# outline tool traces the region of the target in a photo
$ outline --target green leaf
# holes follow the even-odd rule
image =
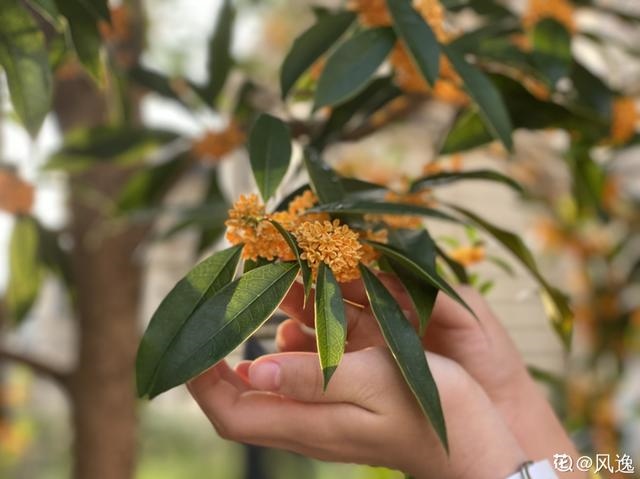
[[[274,220],[270,221],[283,237],[294,253],[302,274],[305,293],[304,298],[303,307],[306,303],[312,288],[312,281],[313,283],[312,273],[307,261],[301,258],[302,253],[298,245],[292,235],[278,222]]]
[[[41,15],[49,22],[55,26],[56,28],[59,27],[59,16],[60,14],[54,0],[28,0],[28,3]]]
[[[173,345],[180,336],[183,330],[189,326],[189,320],[199,306],[204,303],[232,281],[236,271],[242,250],[242,246],[236,246],[216,253],[202,262],[181,280],[176,285],[162,302],[152,317],[151,321],[141,341],[137,355],[136,366],[138,395],[142,397],[158,390],[157,380],[166,357],[171,357]]]
[[[78,58],[85,68],[94,79],[102,84],[104,77],[104,67],[101,56],[102,40],[98,25],[99,15],[96,9],[88,5],[88,0],[56,0],[56,4],[60,12],[67,20],[70,36]]]
[[[44,266],[41,260],[41,241],[39,233],[39,227],[36,221],[30,217],[17,217],[12,233],[9,246],[9,278],[5,297],[6,308],[10,318],[16,323],[22,322],[31,310],[38,296],[44,277]]]
[[[426,21],[413,7],[409,0],[387,0],[387,7],[392,17],[394,30],[406,45],[407,51],[418,69],[422,74],[426,81],[433,86],[438,79],[440,62],[440,48],[436,36]]]
[[[356,95],[365,88],[373,79],[374,75],[391,51],[396,41],[395,34],[391,28],[383,27],[363,31],[354,35],[338,47],[328,59],[318,83],[315,99],[314,109],[340,104]]]
[[[389,264],[393,272],[401,282],[410,298],[418,316],[419,324],[419,336],[424,336],[430,318],[439,292],[438,288],[423,281],[410,271],[403,267],[396,261],[390,260]]]
[[[231,0],[224,0],[219,12],[218,17],[214,31],[209,42],[207,69],[209,75],[208,82],[203,92],[205,102],[209,105],[214,105],[220,93],[224,87],[233,64],[233,59],[231,53],[231,48],[236,12]]]
[[[475,313],[465,301],[460,296],[439,274],[434,266],[425,261],[420,261],[410,256],[412,253],[400,249],[393,246],[365,240],[364,242],[372,246],[379,251],[390,260],[396,262],[420,279],[442,291],[460,304],[466,309],[475,317],[477,317]]]
[[[285,59],[281,69],[280,79],[282,98],[284,99],[303,73],[311,67],[345,32],[354,21],[356,15],[352,12],[341,11],[334,13],[325,13],[319,17],[317,23],[303,33],[295,40],[291,49]]]
[[[175,133],[160,130],[142,129],[127,127],[98,127],[87,129],[75,130],[66,137],[62,148],[49,159],[46,169],[60,169],[73,172],[82,171],[97,162],[113,162],[127,166],[138,164],[147,156],[161,146],[177,138]]]
[[[367,268],[361,265],[360,270],[371,308],[395,360],[408,385],[438,436],[445,450],[449,451],[445,420],[437,387],[428,365],[421,341],[394,298],[379,279]]]
[[[257,120],[251,132],[249,142],[249,151],[251,164],[255,180],[265,202],[274,195],[286,173],[290,162],[292,151],[290,130],[286,124],[279,119],[263,113]]]
[[[136,211],[154,208],[160,203],[170,189],[180,178],[182,174],[186,170],[190,163],[190,157],[186,154],[178,156],[158,165],[147,167],[135,173],[127,182],[124,186],[116,202],[116,209],[118,213],[130,213]]]
[[[76,0],[85,7],[85,9],[89,12],[98,20],[102,20],[107,22],[111,22],[110,12],[107,0]]]
[[[539,71],[543,73],[552,87],[556,85],[559,80],[567,76],[570,70],[573,58],[571,46],[572,40],[571,34],[562,24],[555,20],[550,18],[546,18],[537,23],[532,33],[532,38],[533,50],[532,55],[533,61]]]
[[[304,156],[304,161],[306,169],[310,178],[310,182],[314,191],[321,203],[325,203],[339,201],[347,194],[337,173],[331,167],[325,163],[319,154],[314,149],[306,148]]]
[[[347,336],[347,322],[341,289],[330,268],[323,261],[318,270],[315,295],[315,326],[318,352],[324,379],[324,388],[326,389],[332,376],[339,364],[344,353]]]
[[[432,218],[459,223],[458,219],[439,210],[432,208],[409,204],[374,201],[363,199],[349,199],[341,201],[319,205],[309,210],[309,212],[325,212],[339,214],[361,214],[394,215],[425,216]]]
[[[410,297],[418,315],[420,328],[420,336],[424,334],[435,303],[438,292],[438,288],[420,278],[395,260],[387,258],[392,271],[398,276]],[[404,252],[419,265],[430,271],[436,271],[436,255],[437,247],[427,230],[392,230],[389,234],[389,243],[396,248]]]
[[[206,301],[190,316],[178,333],[158,367],[158,374],[148,394],[153,397],[189,380],[214,365],[235,349],[253,334],[276,310],[294,282],[299,270],[297,263],[273,263],[252,270],[228,285]]]
[[[477,105],[482,116],[492,134],[504,144],[508,151],[512,151],[513,147],[512,132],[513,128],[510,117],[502,97],[497,89],[488,77],[479,70],[468,63],[460,52],[450,47],[443,47],[446,54],[455,69],[462,79],[466,90]]]
[[[472,149],[489,143],[493,140],[493,136],[488,130],[482,118],[475,108],[466,111],[458,118],[449,132],[445,141],[440,150],[440,155],[447,155],[467,151]]]
[[[18,0],[4,0],[0,9],[0,65],[5,71],[12,103],[16,113],[31,136],[35,136],[39,131],[44,120],[51,107],[52,89],[52,78],[44,36],[27,10],[22,6]]]
[[[346,136],[350,131],[367,122],[371,115],[402,94],[401,90],[395,85],[392,76],[376,78],[362,91],[348,101],[332,109],[330,117],[323,126],[321,131],[316,135],[311,144],[314,148],[321,150],[331,141],[339,140],[341,136]],[[349,129],[350,123],[354,123],[353,127]]]
[[[556,288],[550,285],[540,272],[533,256],[520,237],[512,233],[493,225],[472,212],[461,207],[450,206],[456,211],[463,215],[492,236],[518,259],[521,263],[534,277],[539,283],[543,290],[543,303],[556,330],[567,347],[570,345],[573,326],[573,315],[565,295]]]
[[[461,172],[448,172],[440,173],[423,177],[414,181],[411,187],[411,191],[416,191],[425,188],[431,188],[439,186],[446,185],[460,181],[473,180],[487,181],[500,183],[510,188],[519,193],[524,193],[522,186],[516,181],[503,174],[493,170],[472,170]]]

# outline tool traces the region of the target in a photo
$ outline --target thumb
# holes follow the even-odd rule
[[[323,375],[319,362],[318,354],[312,353],[283,353],[264,356],[253,362],[249,368],[248,375],[251,386],[255,389],[277,393],[295,400],[306,402],[340,402],[361,403],[373,386],[372,382],[366,379],[372,375],[366,371],[367,364],[366,351],[345,354],[325,392]]]

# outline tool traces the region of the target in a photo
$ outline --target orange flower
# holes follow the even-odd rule
[[[640,115],[636,106],[635,99],[628,97],[622,97],[615,100],[612,110],[612,115],[611,138],[615,144],[623,144],[629,141],[634,135],[636,131],[636,124]]]
[[[34,186],[24,181],[10,171],[0,169],[0,209],[12,214],[26,214],[30,212],[33,206],[35,194]]]
[[[292,200],[288,207],[289,214],[298,219],[298,221],[302,220],[307,221],[327,221],[330,219],[330,215],[326,213],[307,213],[306,211],[314,206],[318,203],[318,199],[314,193],[310,190],[306,190],[306,191]]]
[[[237,123],[231,122],[227,128],[221,131],[209,131],[193,143],[192,150],[193,154],[204,163],[216,163],[222,158],[235,150],[245,142],[246,137],[244,132]]]
[[[396,83],[404,90],[408,92],[423,94],[431,93],[435,98],[447,103],[463,106],[469,103],[468,95],[461,88],[461,79],[450,63],[446,58],[442,57],[440,63],[440,77],[433,89],[428,84],[420,72],[416,67],[407,50],[403,43],[398,42],[391,53],[390,62],[394,66],[396,77]]]
[[[329,266],[339,282],[348,282],[356,279],[360,276],[358,266],[363,254],[358,234],[346,225],[341,225],[338,219],[333,221],[313,221],[303,222],[292,232],[303,252],[302,259],[306,259],[315,277],[322,261]]]
[[[529,0],[528,7],[525,13],[522,21],[525,29],[533,29],[537,23],[544,19],[549,18],[555,20],[563,25],[570,33],[575,33],[576,29],[576,25],[574,16],[575,10],[574,6],[570,0]]]
[[[387,8],[386,0],[349,0],[347,7],[351,10],[357,12],[359,16],[359,21],[364,25],[373,27],[380,26],[389,26],[392,24],[392,20]]]
[[[229,212],[229,219],[224,223],[228,227],[226,238],[233,245],[244,244],[243,258],[255,261],[259,258],[264,258],[271,261],[278,258],[285,260],[291,260],[295,257],[285,240],[275,227],[268,221],[264,206],[260,201],[257,195],[253,194],[248,196],[242,195]]]
[[[468,246],[460,247],[454,250],[449,253],[450,257],[459,263],[467,267],[468,267],[481,262],[486,258],[486,251],[483,245],[476,245],[474,246]]]

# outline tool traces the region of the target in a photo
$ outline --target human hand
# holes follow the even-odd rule
[[[503,417],[531,460],[550,459],[557,453],[566,453],[578,458],[578,453],[550,406],[543,393],[529,375],[522,359],[513,342],[482,296],[470,287],[460,287],[457,291],[475,312],[479,319],[474,318],[467,310],[446,295],[439,295],[423,340],[426,349],[451,359],[462,366],[485,391]],[[374,345],[383,345],[384,341],[369,307],[364,289],[360,281],[356,281],[343,286],[343,295],[348,302],[346,308],[349,325],[347,349],[351,351]],[[303,288],[296,284],[281,307],[291,318],[279,327],[276,343],[281,351],[315,351],[315,338],[304,330],[303,325],[313,327],[313,300],[309,301],[306,308],[302,308]],[[418,319],[410,298],[398,280],[392,276],[383,274],[381,278],[407,315],[417,326]],[[584,474],[577,472],[561,476],[568,478],[583,478]],[[364,305],[358,307],[348,303]]]
[[[437,437],[402,378],[388,351],[384,348],[370,348],[345,354],[327,389],[323,392],[323,378],[316,353],[287,353],[265,356],[253,362],[243,362],[233,371],[223,362],[189,383],[189,390],[221,436],[232,440],[258,445],[285,449],[323,460],[385,466],[406,472],[419,479],[492,479],[509,476],[524,462],[525,456],[513,435],[480,386],[456,363],[430,352],[428,359],[440,393],[449,436],[450,456],[446,454]]]

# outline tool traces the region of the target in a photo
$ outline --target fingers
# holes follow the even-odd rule
[[[277,349],[282,352],[289,351],[312,352],[316,351],[316,339],[314,333],[306,331],[301,323],[294,319],[287,319],[281,323],[278,327],[275,340]]]
[[[342,454],[353,454],[352,450],[335,451],[335,445],[340,438],[355,436],[361,428],[372,420],[372,414],[365,409],[342,402],[309,403],[296,401],[282,395],[253,390],[245,386],[243,381],[223,362],[188,383],[189,390],[221,437],[236,441],[265,446],[282,448],[320,458],[340,458]],[[277,360],[283,364],[282,391],[298,391],[297,386],[291,386],[292,374],[303,374],[306,381],[314,381],[311,365],[307,363],[306,358],[292,355],[283,358],[278,355]],[[248,363],[242,362],[236,368],[240,371],[244,370]],[[314,357],[317,365],[317,355],[308,355]],[[256,376],[255,370],[248,375]],[[299,360],[301,365],[292,365]]]
[[[351,403],[366,407],[370,400],[372,391],[377,387],[375,381],[371,381],[371,376],[369,369],[372,354],[380,354],[365,351],[354,353],[346,353],[336,370],[326,391],[324,389],[324,379],[317,354],[309,353],[284,353],[265,356],[253,362],[248,371],[250,383],[255,389],[277,393],[298,401],[326,403],[336,402]]]

